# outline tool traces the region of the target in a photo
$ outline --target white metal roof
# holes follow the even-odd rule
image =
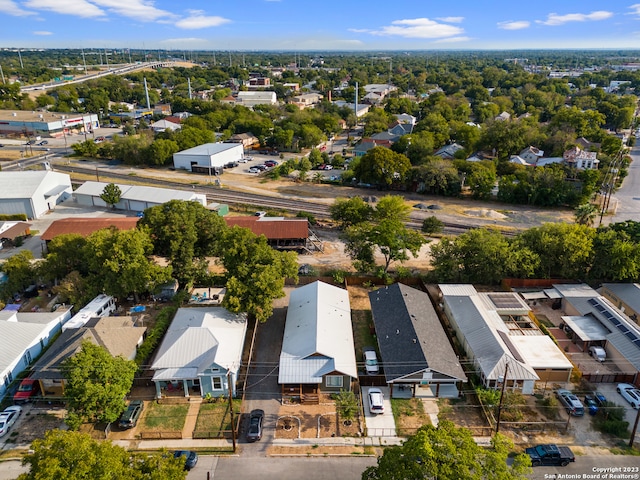
[[[144,186],[119,184],[116,184],[121,191],[121,200],[141,201],[160,204],[166,203],[172,200],[181,200],[188,201],[195,200],[204,205],[206,201],[205,195],[183,190],[178,190]],[[77,188],[74,193],[91,196],[101,196],[107,183],[103,182],[87,181]]]
[[[176,372],[188,373],[188,376],[178,378],[192,378],[214,364],[230,371],[235,371],[239,368],[247,325],[246,314],[234,314],[221,307],[203,308],[193,308],[182,308],[178,310],[159,348],[151,369],[156,371],[153,379],[176,379]]]
[[[214,155],[221,152],[228,150],[240,148],[243,149],[242,145],[235,143],[209,143],[201,145],[179,152],[173,155]]]
[[[349,296],[346,290],[317,281],[302,287],[298,288],[291,293],[285,326],[280,362],[278,382],[282,384],[295,383],[321,383],[323,375],[335,372],[357,378],[357,369],[354,348]]]
[[[625,303],[636,312],[640,312],[640,285],[636,283],[606,283],[601,286],[607,289],[620,299],[621,301]]]
[[[58,178],[58,181],[63,181],[65,185],[71,186],[70,176],[62,173],[44,170],[27,170],[23,171],[0,171],[0,198],[4,199],[17,198],[31,198],[47,177],[52,178]]]
[[[554,284],[553,287],[564,297],[581,297],[590,298],[599,296],[598,292],[586,284]]]
[[[582,341],[599,341],[606,340],[607,335],[609,334],[609,330],[603,326],[601,322],[592,316],[562,316],[561,318]]]

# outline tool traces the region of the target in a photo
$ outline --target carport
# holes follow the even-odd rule
[[[600,321],[590,316],[561,316],[562,320],[574,335],[572,340],[582,351],[586,351],[590,345],[604,346],[607,336],[610,332],[604,327]]]

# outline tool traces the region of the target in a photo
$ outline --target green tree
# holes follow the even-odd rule
[[[121,231],[114,228],[98,230],[88,237],[85,249],[85,256],[88,260],[90,281],[98,290],[120,298],[125,298],[132,293],[137,301],[139,294],[146,292],[152,292],[157,286],[167,282],[171,277],[171,268],[163,267],[155,263],[151,256],[153,252],[153,245],[147,230],[137,229]]]
[[[595,204],[589,203],[584,204],[580,205],[574,210],[574,214],[576,222],[581,225],[593,226],[596,217],[598,212],[598,208]]]
[[[422,225],[421,229],[422,233],[431,234],[441,233],[444,228],[444,223],[436,217],[432,215],[432,216],[425,218]]]
[[[494,169],[487,168],[481,165],[476,165],[467,177],[466,182],[470,189],[474,199],[486,199],[490,197],[496,182],[496,175]]]
[[[148,148],[147,153],[148,161],[147,163],[151,165],[165,165],[171,162],[174,154],[180,150],[176,141],[159,138],[155,140]]]
[[[65,234],[54,237],[47,245],[47,253],[44,262],[41,262],[39,269],[41,276],[48,281],[54,281],[57,279],[61,279],[73,271],[78,271],[85,275],[88,273],[88,263],[83,254],[86,243],[86,238],[79,234]]]
[[[360,161],[354,170],[358,178],[363,182],[370,183],[386,187],[390,186],[395,182],[403,182],[406,178],[411,166],[409,159],[404,155],[383,147],[375,147],[361,157]]]
[[[30,450],[23,459],[23,465],[29,465],[29,472],[19,475],[18,480],[41,480],[52,479],[83,480],[87,478],[108,480],[185,480],[186,472],[183,464],[171,455],[142,455],[129,452],[122,447],[114,445],[108,441],[98,441],[91,438],[89,434],[55,429],[47,431],[44,437],[33,442]]]
[[[339,393],[335,397],[336,408],[341,419],[343,419],[346,421],[352,421],[358,411],[358,404],[357,400],[353,391],[341,389]]]
[[[386,274],[392,262],[396,261],[403,262],[409,259],[409,252],[416,258],[420,249],[426,240],[420,233],[407,227],[404,222],[408,219],[409,209],[404,203],[401,197],[395,196],[385,196],[380,200],[373,213],[372,221],[366,221],[351,225],[345,229],[346,250],[359,271],[372,271],[375,267],[375,252],[378,251],[384,258],[382,272]]]
[[[440,421],[437,427],[430,425],[421,427],[415,435],[407,439],[402,446],[387,447],[382,456],[378,458],[377,465],[367,468],[362,475],[362,480],[408,480],[430,478],[441,480],[525,480],[531,471],[530,458],[525,454],[519,454],[515,456],[511,465],[507,465],[507,458],[513,446],[510,440],[499,434],[493,437],[491,448],[486,449],[476,444],[469,429],[455,426],[450,420]]]
[[[640,275],[640,244],[632,239],[627,232],[606,227],[597,230],[593,244],[593,254],[591,268],[589,274],[590,278],[602,281],[625,282],[636,281]]]
[[[65,386],[65,396],[67,401],[68,413],[66,421],[70,428],[75,430],[85,421],[113,422],[117,420],[125,408],[125,397],[130,391],[137,367],[134,361],[128,360],[120,356],[114,357],[104,348],[85,340],[78,352],[63,362],[62,369],[66,381]]]
[[[140,228],[149,228],[155,254],[168,258],[173,270],[173,274],[182,287],[191,284],[197,279],[206,277],[208,262],[206,257],[212,256],[216,252],[217,242],[226,226],[222,218],[199,203],[194,201],[171,201],[164,204],[147,209],[143,217],[138,224]]]
[[[32,265],[33,255],[30,250],[23,250],[11,256],[0,266],[0,270],[6,273],[8,280],[0,285],[0,295],[3,300],[9,300],[14,294],[22,291],[34,281],[34,269]]]
[[[100,197],[102,200],[113,208],[115,208],[115,205],[120,201],[122,193],[121,189],[113,183],[108,183],[105,187]]]
[[[266,322],[273,312],[273,300],[285,296],[284,287],[285,278],[293,278],[297,280],[297,256],[295,252],[279,252],[269,246],[266,239],[263,235],[257,236],[248,229],[235,226],[224,232],[219,244],[219,256],[226,271],[226,292],[223,302],[224,307],[235,313],[245,312],[260,322]]]
[[[342,198],[337,198],[333,204],[329,208],[332,219],[340,224],[343,229],[349,226],[369,220],[373,216],[374,209],[360,197],[356,196],[348,199]]]

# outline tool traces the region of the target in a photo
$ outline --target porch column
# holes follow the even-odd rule
[[[156,399],[158,399],[162,398],[161,388],[160,383],[161,382],[157,381],[155,382],[154,382],[156,390]]]
[[[188,381],[185,379],[183,379],[183,385],[184,395],[185,397],[189,397],[191,395],[189,394]]]

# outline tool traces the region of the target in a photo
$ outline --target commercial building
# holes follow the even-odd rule
[[[60,137],[66,134],[82,132],[88,133],[99,127],[99,122],[97,114],[88,113],[84,114],[78,113],[62,113],[43,111],[24,111],[0,110],[0,135],[29,138],[38,136],[49,137]]]
[[[230,163],[237,162],[244,158],[244,149],[242,144],[228,143],[208,143],[173,154],[174,167],[177,169],[182,169],[197,173],[221,174],[225,165]]]

